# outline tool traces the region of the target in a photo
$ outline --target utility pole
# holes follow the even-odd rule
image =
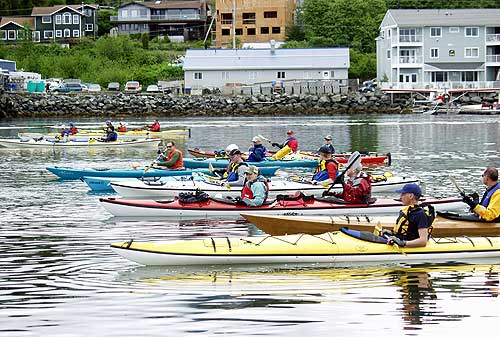
[[[233,49],[236,49],[236,38],[235,34],[236,16],[236,11],[235,0],[232,0],[232,39]]]

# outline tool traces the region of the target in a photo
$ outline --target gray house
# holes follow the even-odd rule
[[[377,49],[377,77],[383,88],[406,89],[445,89],[490,88],[500,86],[495,82],[500,80],[500,9],[399,9],[397,10],[388,10],[380,26],[380,36],[376,39]]]
[[[297,49],[272,49],[195,49],[187,50],[184,63],[185,79],[185,87],[194,89],[207,88],[221,88],[228,84],[252,85],[261,83],[266,84],[276,81],[288,82],[299,81],[326,80],[336,81],[342,84],[346,84],[348,78],[349,60],[349,48]]]
[[[0,21],[0,39],[5,43],[9,44],[16,43],[21,40],[32,39],[36,41],[36,37],[39,36],[33,32],[34,26],[34,19],[31,17],[17,16],[19,17],[2,17]]]

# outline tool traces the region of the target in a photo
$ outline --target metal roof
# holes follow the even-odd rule
[[[275,49],[273,54],[272,49],[193,49],[187,50],[183,68],[185,70],[238,70],[279,69],[318,69],[349,68],[349,48],[330,48],[307,49]]]
[[[439,71],[462,70],[477,70],[484,71],[484,63],[480,62],[459,62],[455,63],[427,63],[423,66],[425,71],[434,71],[438,70]]]
[[[63,9],[70,9],[80,14],[81,14],[81,10],[82,4],[77,4],[79,5],[56,5],[49,7],[33,7],[31,15],[34,16],[40,16],[51,15]],[[93,4],[83,4],[84,8],[87,7],[95,9],[97,9],[97,6]]]
[[[159,1],[141,2],[135,1],[123,4],[117,8],[122,8],[126,7],[130,5],[139,5],[153,9],[189,9],[196,8],[194,9],[202,8],[205,3],[200,0],[175,1],[168,1],[162,0],[164,1]]]
[[[396,9],[388,10],[387,15],[391,15],[399,26],[485,26],[500,26],[500,8],[491,8],[489,9]]]

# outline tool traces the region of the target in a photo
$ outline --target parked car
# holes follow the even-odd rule
[[[138,81],[127,81],[125,85],[125,92],[133,93],[137,93],[142,91],[142,87]]]
[[[88,91],[91,92],[100,92],[101,90],[101,86],[98,84],[90,84],[88,87]]]
[[[160,91],[160,90],[158,86],[156,85],[148,85],[147,90],[146,88],[146,92],[155,93],[161,92]]]
[[[64,93],[71,92],[81,92],[82,90],[82,85],[79,83],[63,83],[62,85],[55,88],[54,89],[53,91],[56,92]]]
[[[110,82],[108,85],[107,90],[112,91],[119,91],[120,89],[120,84],[117,82]]]

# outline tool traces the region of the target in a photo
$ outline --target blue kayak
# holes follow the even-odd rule
[[[256,166],[260,168],[264,167],[297,168],[313,168],[317,166],[318,162],[316,159],[301,159],[279,160],[269,160],[265,160],[260,162],[246,162],[249,164]],[[215,168],[225,168],[228,164],[229,160],[221,158],[222,159],[210,158],[184,158],[183,163],[186,168],[208,168],[210,163]]]
[[[183,176],[190,175],[194,172],[208,174],[212,174],[208,169],[190,170],[172,170],[156,169],[152,168],[146,171],[144,167],[135,169],[110,169],[106,168],[102,169],[87,168],[81,169],[77,169],[65,167],[59,167],[47,167],[46,169],[60,178],[64,180],[77,180],[83,177],[100,177],[123,178],[163,177],[166,176]],[[261,168],[261,174],[268,176],[273,176],[279,167],[275,166],[276,167],[267,167]]]

